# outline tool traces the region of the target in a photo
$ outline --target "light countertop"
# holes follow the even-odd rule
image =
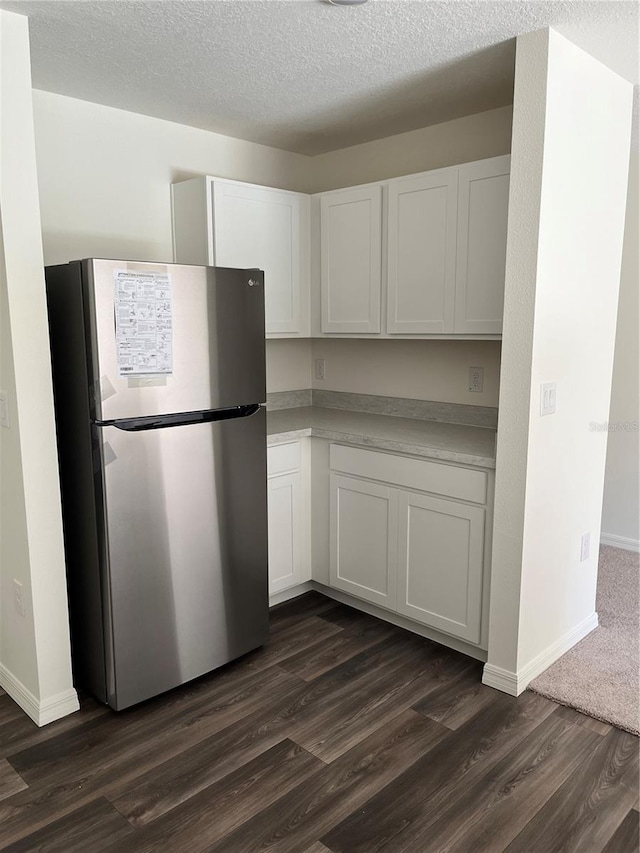
[[[495,468],[495,447],[496,433],[494,429],[433,421],[314,406],[300,407],[267,412],[267,433],[269,446],[304,436],[313,436],[353,445],[393,451],[488,468]]]

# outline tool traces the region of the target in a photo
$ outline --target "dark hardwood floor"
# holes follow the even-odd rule
[[[0,849],[14,851],[114,851],[195,851],[325,853],[480,851],[567,851],[625,853],[638,850],[638,739],[529,692],[516,699],[481,685],[480,663],[313,593],[274,609],[268,646],[204,678],[118,715],[86,697],[78,713],[39,730],[6,695],[0,695]]]

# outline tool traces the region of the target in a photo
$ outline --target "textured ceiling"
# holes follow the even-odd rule
[[[34,87],[308,154],[321,153],[511,103],[516,35],[551,25],[632,82],[638,83],[638,4],[634,2],[562,2],[427,0],[372,0],[364,6],[340,9],[323,0],[163,0],[159,2],[68,0],[17,0],[0,6],[30,17]]]

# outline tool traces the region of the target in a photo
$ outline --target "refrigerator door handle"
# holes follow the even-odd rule
[[[94,421],[95,427],[105,427],[112,426],[124,431],[133,432],[158,429],[202,423],[207,423],[232,419],[249,417],[257,413],[261,408],[260,403],[224,409],[179,413],[169,415],[149,416],[144,417]]]

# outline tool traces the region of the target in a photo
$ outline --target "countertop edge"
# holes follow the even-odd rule
[[[495,469],[496,465],[495,459],[451,450],[447,450],[371,436],[349,433],[311,426],[279,433],[272,433],[267,436],[267,446],[271,446],[284,443],[304,437],[315,437],[368,448],[394,451],[422,457],[468,465],[489,469]]]

